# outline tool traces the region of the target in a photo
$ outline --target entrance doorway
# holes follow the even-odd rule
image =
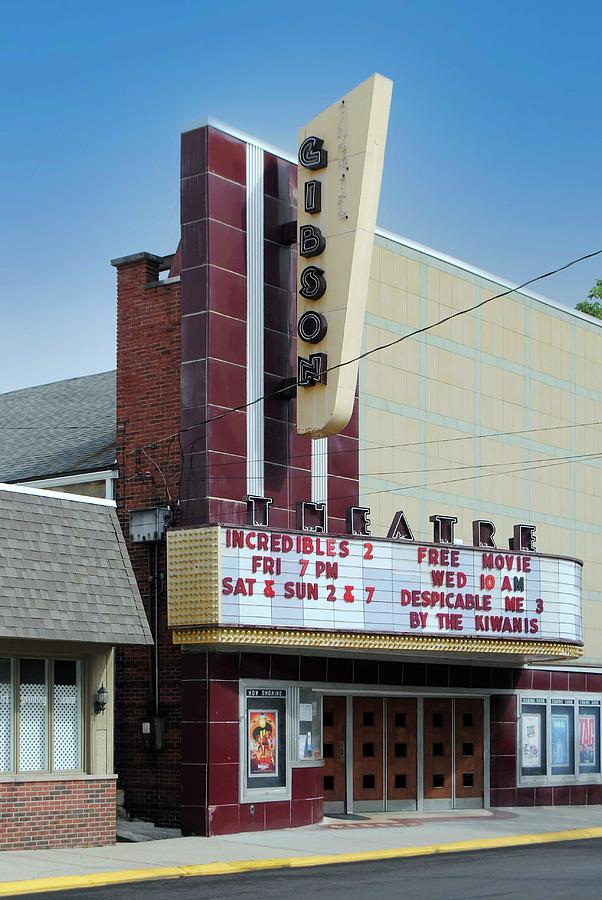
[[[424,810],[483,807],[483,700],[476,699],[429,698],[424,700],[424,739],[423,748],[424,770]]]
[[[323,746],[324,768],[324,800],[325,812],[336,813],[345,813],[347,808],[346,773],[346,696],[324,696],[323,701]]]
[[[481,698],[417,697],[351,697],[339,695],[323,697],[324,796],[326,813],[367,812],[476,808],[484,806],[484,704]]]

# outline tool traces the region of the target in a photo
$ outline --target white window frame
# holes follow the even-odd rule
[[[115,492],[114,487],[118,478],[118,471],[111,469],[95,472],[85,473],[47,478],[29,480],[25,482],[19,482],[20,486],[29,487],[27,486],[43,489],[53,489],[61,486],[65,486],[105,481],[105,494],[104,499],[115,500]]]
[[[84,687],[84,664],[82,658],[63,654],[43,655],[34,653],[22,652],[18,654],[8,654],[0,653],[0,658],[9,660],[11,665],[12,708],[11,729],[11,770],[0,772],[0,781],[4,778],[17,777],[28,778],[51,774],[80,775],[85,774],[84,762],[85,756],[85,723],[86,708],[83,691]],[[34,769],[21,770],[19,764],[20,742],[20,663],[21,659],[40,659],[45,662],[46,680],[46,700],[47,706],[46,737],[47,767],[43,769]],[[54,750],[54,705],[53,701],[54,667],[56,661],[70,661],[76,663],[76,674],[78,693],[78,716],[79,767],[71,769],[56,769],[53,764]]]

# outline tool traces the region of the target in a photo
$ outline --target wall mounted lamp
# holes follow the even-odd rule
[[[94,705],[94,710],[96,714],[100,713],[104,711],[107,705],[108,699],[108,691],[106,687],[102,684],[100,688],[97,690]]]

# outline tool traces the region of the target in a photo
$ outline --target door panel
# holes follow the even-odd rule
[[[479,699],[455,699],[455,784],[456,806],[482,806],[483,798],[483,701]]]
[[[346,698],[342,696],[323,696],[323,744],[324,766],[324,792],[325,810],[332,812],[345,812],[346,794]]]
[[[417,701],[413,698],[388,698],[387,703],[387,809],[416,808],[417,786],[417,760],[416,756],[417,746]]]
[[[453,700],[444,698],[424,699],[424,796],[425,808],[453,808],[453,785],[452,780],[453,758],[453,737],[452,730]]]
[[[384,758],[383,753],[383,698],[363,698],[355,697],[353,701],[353,794],[354,808],[365,810],[384,810],[383,777]]]

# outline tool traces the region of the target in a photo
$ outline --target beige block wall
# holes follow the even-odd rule
[[[495,521],[500,546],[506,546],[515,522],[535,523],[539,551],[576,556],[584,561],[583,599],[585,650],[582,665],[602,665],[602,591],[601,518],[598,504],[602,489],[602,459],[566,459],[599,452],[602,435],[602,326],[523,294],[497,299],[473,312],[366,358],[360,370],[360,427],[361,433],[360,484],[363,503],[372,509],[372,534],[385,536],[396,510],[404,509],[417,539],[433,538],[428,516],[435,513],[458,516],[458,537],[470,545],[472,520],[481,517]],[[397,242],[377,237],[374,248],[363,349],[369,350],[500,292],[505,288],[473,272]]]

